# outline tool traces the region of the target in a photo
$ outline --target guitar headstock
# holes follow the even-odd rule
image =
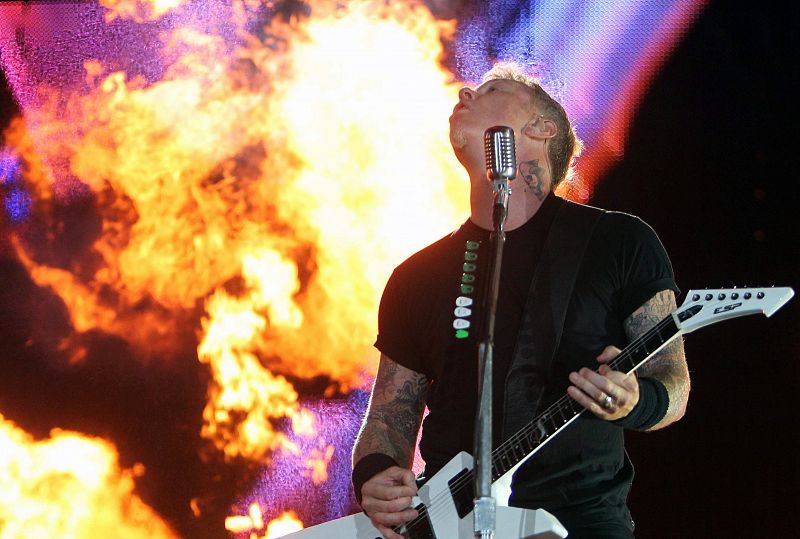
[[[768,317],[785,304],[794,294],[793,289],[788,287],[766,287],[762,288],[740,288],[691,290],[687,293],[685,301],[673,314],[676,323],[683,333],[688,333],[705,326],[727,319],[753,314],[763,314]]]

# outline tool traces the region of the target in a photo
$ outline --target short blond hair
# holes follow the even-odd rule
[[[544,90],[537,79],[528,75],[518,66],[514,64],[497,64],[483,76],[483,82],[494,80],[512,80],[523,84],[532,89],[534,94],[533,107],[546,119],[552,120],[557,125],[557,132],[551,141],[548,151],[548,158],[550,162],[553,189],[564,180],[569,180],[575,175],[574,162],[583,149],[583,142],[576,136],[575,131],[562,106]]]

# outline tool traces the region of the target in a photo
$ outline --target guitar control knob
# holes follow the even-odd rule
[[[694,294],[692,297],[692,301],[698,301],[700,299],[700,295],[698,294]]]
[[[718,299],[720,300],[724,300],[726,297],[727,296],[723,293],[721,293],[718,295]]]
[[[734,293],[731,295],[731,299],[733,300],[737,300],[739,298],[739,294],[738,293]]]
[[[763,299],[765,297],[765,293],[763,292],[758,292],[757,294],[757,298],[759,299]]]
[[[709,301],[713,299],[713,295],[711,294],[706,294],[705,296],[705,300]]]
[[[746,299],[746,300],[751,298],[752,296],[753,295],[749,292],[746,292],[743,297]]]

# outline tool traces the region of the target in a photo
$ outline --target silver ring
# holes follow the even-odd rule
[[[605,395],[601,400],[600,404],[604,409],[609,410],[613,408],[615,399],[610,395]]]

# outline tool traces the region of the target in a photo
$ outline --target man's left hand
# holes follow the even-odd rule
[[[598,373],[585,367],[576,372],[571,372],[569,378],[573,385],[567,390],[570,397],[600,418],[606,420],[615,420],[620,419],[628,415],[638,402],[639,398],[639,385],[634,373],[627,375],[619,371],[612,370],[607,364],[620,353],[619,349],[613,346],[607,346],[596,359],[601,363]]]

